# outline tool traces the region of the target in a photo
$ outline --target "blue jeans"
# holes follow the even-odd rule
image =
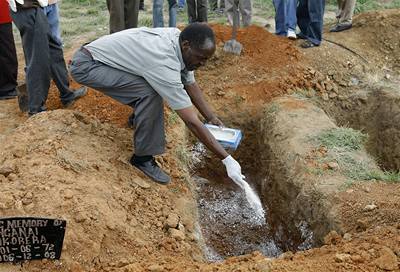
[[[322,39],[323,23],[323,18],[325,6],[325,0],[299,0],[299,4],[297,8],[297,12],[298,24],[301,32],[299,35],[303,37],[311,42],[316,45],[320,44]]]
[[[297,0],[273,0],[273,2],[275,9],[276,13],[275,17],[276,29],[275,33],[278,35],[282,36],[286,36],[287,35],[287,31],[290,29],[294,31],[296,30],[297,19],[296,14]]]
[[[59,8],[57,3],[50,5],[43,8],[43,12],[44,12],[47,18],[51,34],[54,40],[61,46],[62,46],[61,32],[59,24]]]
[[[153,0],[153,27],[164,27],[163,16],[163,0]],[[169,27],[176,27],[177,1],[175,0],[168,0],[169,8]]]

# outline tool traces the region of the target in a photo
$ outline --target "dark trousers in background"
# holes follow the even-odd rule
[[[15,89],[17,85],[17,73],[18,65],[12,29],[12,23],[7,23],[3,24],[0,24],[0,86],[0,96],[6,96],[15,92]]]
[[[46,109],[45,104],[47,99],[50,82],[52,77],[60,92],[60,97],[62,102],[66,102],[72,99],[73,93],[69,88],[69,80],[62,48],[58,41],[54,39],[49,27],[48,21],[46,16],[41,8],[30,8],[26,9],[21,9],[16,12],[10,12],[14,23],[20,31],[26,66],[26,83],[28,94],[29,113],[32,114],[40,112]]]
[[[137,27],[138,23],[138,17],[140,0],[107,0],[107,5],[110,15],[109,25],[110,29],[110,33],[112,33],[131,28]]]
[[[189,23],[200,22],[207,22],[207,0],[187,0],[187,5],[188,17]]]
[[[301,32],[299,36],[301,36],[305,38],[311,42],[316,45],[320,44],[322,39],[323,23],[323,18],[325,6],[325,0],[299,0],[297,8],[297,23],[299,27]]]

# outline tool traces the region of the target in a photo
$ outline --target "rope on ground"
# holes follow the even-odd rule
[[[344,45],[334,41],[324,38],[322,39],[328,42],[336,45],[343,48],[344,49],[349,51],[360,58],[366,63],[369,64],[369,61],[365,58],[355,51]]]

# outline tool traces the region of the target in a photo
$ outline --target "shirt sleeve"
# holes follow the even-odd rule
[[[189,96],[183,87],[181,76],[181,73],[170,68],[165,66],[153,68],[145,72],[143,76],[145,79],[151,86],[168,104],[173,110],[177,110],[186,108],[192,106],[192,103]]]
[[[182,84],[187,85],[189,85],[195,82],[194,72],[193,71],[189,71],[183,70],[185,71],[181,71],[181,78]]]

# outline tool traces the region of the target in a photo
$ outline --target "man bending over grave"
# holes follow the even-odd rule
[[[135,127],[134,140],[135,152],[130,160],[131,164],[135,166],[155,181],[164,184],[169,182],[170,178],[155,162],[154,156],[164,153],[165,147],[165,140],[163,114],[163,99],[178,114],[195,136],[220,158],[225,166],[229,177],[239,184],[243,177],[239,163],[230,156],[205,127],[198,117],[195,108],[199,111],[208,122],[217,125],[223,125],[206,101],[201,90],[195,80],[193,70],[205,65],[206,61],[213,55],[216,49],[214,33],[210,27],[201,23],[194,23],[187,26],[182,32],[176,28],[144,28],[130,29],[102,37],[80,48],[74,55],[70,69],[72,77],[79,83],[98,90],[122,103],[133,107],[135,111],[133,123]]]

